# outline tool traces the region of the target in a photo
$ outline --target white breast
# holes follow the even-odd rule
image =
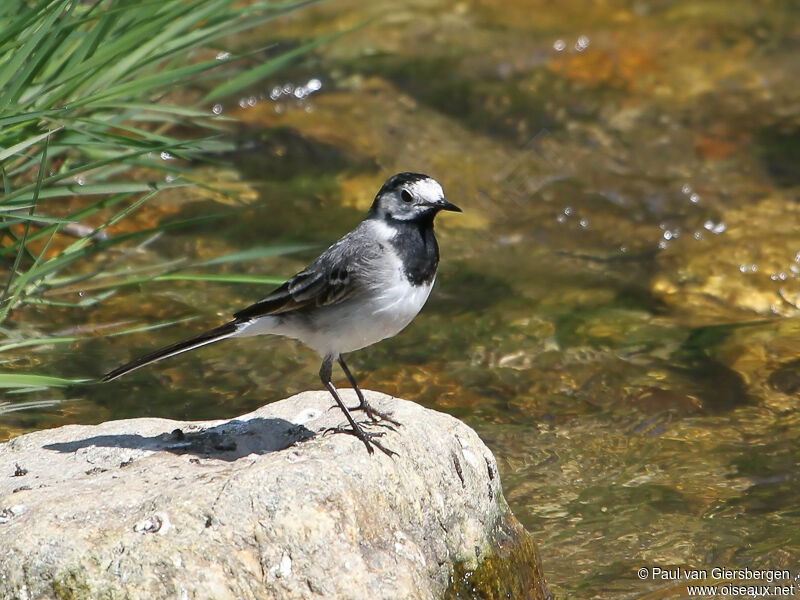
[[[433,281],[426,285],[412,286],[404,276],[398,263],[392,277],[382,277],[382,286],[374,288],[370,294],[363,296],[356,302],[345,302],[320,312],[320,318],[315,320],[315,332],[307,332],[302,341],[322,355],[346,353],[360,349],[397,334],[413,320],[423,307],[433,287]]]
[[[361,283],[374,282],[361,288],[360,292],[338,303],[319,307],[312,311],[299,314],[288,313],[274,317],[268,316],[244,325],[236,335],[243,336],[266,334],[276,334],[297,339],[323,356],[334,356],[360,349],[397,334],[409,324],[424,306],[433,286],[433,279],[428,284],[413,286],[405,276],[400,258],[391,251],[377,253],[374,259],[364,263],[365,271],[361,275]],[[372,220],[366,224],[371,228],[370,237],[388,248],[395,231],[383,222]]]

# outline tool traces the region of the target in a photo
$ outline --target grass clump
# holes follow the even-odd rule
[[[102,301],[118,286],[158,278],[203,277],[180,274],[193,264],[178,260],[132,272],[85,266],[88,258],[115,245],[140,241],[184,222],[109,237],[106,231],[164,189],[194,184],[188,164],[229,148],[220,133],[226,121],[214,108],[215,101],[243,90],[333,36],[284,49],[262,48],[241,56],[224,51],[225,40],[304,6],[310,2],[237,2],[230,0],[4,0],[0,5],[0,259],[0,321],[0,325],[25,303],[48,304],[45,292],[78,281],[92,292],[81,300],[81,306]],[[48,385],[48,378],[20,381],[18,376],[0,374],[0,388]],[[294,247],[251,249],[245,259],[294,249]],[[37,339],[0,343],[0,349],[37,344]],[[88,228],[81,222],[101,215],[101,225]],[[195,102],[187,107],[185,99],[190,85]],[[52,243],[66,233],[70,242]],[[53,343],[51,338],[42,338],[41,343]]]

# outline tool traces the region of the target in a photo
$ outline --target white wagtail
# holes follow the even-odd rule
[[[371,421],[378,422],[379,418],[399,424],[370,406],[341,355],[360,349],[395,335],[408,325],[423,307],[433,286],[439,260],[439,253],[433,225],[434,218],[440,210],[461,212],[460,208],[447,201],[439,182],[423,174],[404,172],[390,177],[378,192],[366,217],[357,227],[331,246],[308,266],[260,301],[234,314],[233,320],[212,330],[147,354],[106,374],[101,380],[109,381],[148,364],[227,338],[269,334],[281,335],[299,340],[318,353],[323,358],[319,376],[350,424],[350,429],[334,429],[357,436],[372,454],[374,445],[387,454],[394,454],[375,440],[383,434],[366,432],[352,417],[350,410],[364,410]],[[360,401],[359,405],[350,409],[344,404],[331,381],[333,360],[338,362]]]

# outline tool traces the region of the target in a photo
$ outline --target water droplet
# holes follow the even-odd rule
[[[249,96],[247,100],[247,105],[251,107],[256,105],[257,101],[257,98],[254,96]]]
[[[699,194],[695,193],[692,193],[689,198],[692,203],[696,204],[699,202],[700,198]]]
[[[571,207],[568,206],[563,209],[563,214],[567,216],[568,216],[572,215],[573,211],[572,207]]]
[[[217,104],[213,105],[212,110],[213,114],[217,115],[221,114],[223,110],[223,106],[220,104]]]
[[[247,99],[245,98],[240,98],[238,102],[239,107],[242,108],[246,108],[247,106]]]
[[[589,224],[589,220],[586,218],[581,218],[579,221],[579,226],[582,228],[588,228]]]
[[[305,87],[310,92],[316,92],[322,88],[322,83],[320,79],[316,78],[311,78],[307,83]]]
[[[590,41],[588,37],[584,35],[580,35],[578,39],[575,44],[575,51],[581,52],[589,47]]]
[[[216,56],[216,60],[225,60],[231,57],[231,53],[227,51],[220,51]]]
[[[160,154],[160,158],[165,161],[174,159],[174,157],[169,153],[163,150]]]
[[[271,89],[269,96],[273,101],[277,101],[280,97],[282,93],[281,87],[280,86],[276,86]]]
[[[692,191],[692,190],[691,186],[687,183],[685,183],[682,187],[682,193],[686,195],[689,195]]]
[[[555,51],[560,52],[564,50],[566,46],[566,44],[563,39],[559,39],[554,42],[553,47]]]

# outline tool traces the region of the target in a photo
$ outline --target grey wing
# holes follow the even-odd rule
[[[332,246],[305,269],[299,272],[262,300],[234,314],[236,320],[244,321],[263,316],[280,314],[309,307],[318,307],[337,303],[351,296],[361,288],[359,275],[378,249],[378,244],[355,243],[359,236],[354,236],[359,230],[356,230]]]

